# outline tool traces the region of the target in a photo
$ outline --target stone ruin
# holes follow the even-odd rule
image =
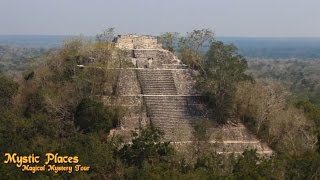
[[[145,36],[141,36],[130,34],[132,35],[117,35],[119,36],[115,38],[114,42],[115,42],[117,47],[121,49],[161,49],[161,45],[158,44],[156,39],[152,36],[144,35]]]
[[[174,54],[169,51],[164,49],[158,44],[157,39],[151,36],[125,35],[119,35],[114,41],[117,47],[126,52],[128,61],[133,63],[134,67],[121,69],[118,84],[118,95],[116,99],[109,97],[104,97],[105,104],[115,103],[120,106],[123,106],[126,110],[125,116],[121,119],[119,127],[111,131],[111,135],[119,135],[123,137],[125,141],[130,142],[132,131],[136,131],[141,127],[145,127],[151,124],[164,132],[164,140],[168,140],[177,147],[192,143],[194,129],[193,127],[197,121],[206,118],[210,118],[210,114],[199,100],[200,96],[194,88],[197,72],[187,68]],[[213,127],[208,130],[210,143],[214,144],[215,150],[219,153],[241,153],[246,149],[256,149],[258,153],[271,155],[272,151],[268,146],[261,142],[242,124],[239,123],[235,126]]]

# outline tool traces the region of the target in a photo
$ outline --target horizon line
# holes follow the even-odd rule
[[[213,36],[216,38],[257,38],[274,39],[280,38],[297,39],[309,39],[313,38],[320,39],[320,36],[250,36],[232,35],[222,35],[220,36]],[[93,35],[77,34],[79,35],[73,34],[0,34],[0,36],[40,36],[52,36],[52,37],[56,36],[64,37],[62,36],[71,37],[82,37],[80,36],[89,37],[94,37],[97,35]],[[118,33],[120,34],[115,34],[118,35],[131,34],[129,33]],[[132,34],[136,34],[140,35],[138,33],[134,33]],[[153,35],[151,36],[156,36],[154,35]]]

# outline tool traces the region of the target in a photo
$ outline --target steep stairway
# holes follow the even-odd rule
[[[156,38],[149,36],[125,35],[119,36],[115,39],[116,45],[125,52],[128,63],[132,63],[134,68],[126,68],[121,70],[118,87],[119,95],[116,102],[111,98],[105,98],[105,104],[118,104],[126,109],[125,116],[120,120],[119,128],[112,131],[112,134],[124,136],[125,142],[130,142],[132,138],[131,131],[141,127],[145,127],[149,122],[164,132],[164,140],[169,140],[177,148],[182,151],[190,151],[189,147],[193,148],[193,134],[194,130],[193,125],[201,118],[205,117],[210,120],[213,115],[200,100],[201,98],[193,89],[195,82],[194,78],[198,73],[191,73],[186,65],[183,65],[181,61],[171,52],[163,49],[158,43]],[[219,153],[241,153],[246,149],[256,149],[259,154],[271,154],[272,150],[247,129],[243,124],[239,123],[236,125],[218,125],[213,122],[213,127],[208,129],[207,133],[210,137],[208,142],[215,151]]]
[[[171,70],[163,70],[145,69],[141,69],[139,70],[138,71],[138,76],[140,80],[142,91],[144,95],[177,95],[177,92]]]
[[[194,129],[192,127],[197,120],[201,118],[201,114],[197,108],[198,104],[196,98],[192,96],[184,96],[178,95],[171,70],[165,69],[158,70],[152,69],[139,69],[137,72],[145,102],[147,106],[147,112],[154,126],[162,130],[165,134],[164,139],[169,140],[177,146],[184,148],[185,147],[192,142]],[[224,153],[226,154],[230,153],[241,154],[246,149],[256,149],[258,154],[272,154],[272,150],[265,144],[259,141],[257,137],[250,132],[248,130],[243,124],[239,123],[237,126],[231,127],[222,127],[210,128],[207,133],[210,134],[209,143],[213,145],[213,146],[218,153]]]
[[[176,141],[191,140],[193,131],[192,123],[198,118],[189,112],[189,108],[192,104],[189,105],[186,97],[177,95],[177,92],[171,70],[162,70],[146,69],[142,69],[138,71],[138,77],[140,81],[142,92],[144,95],[144,99],[147,106],[147,111],[153,125],[163,131],[165,140]]]

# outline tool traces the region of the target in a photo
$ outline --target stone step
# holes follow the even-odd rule
[[[173,117],[169,118],[163,117],[159,118],[161,117],[152,118],[151,116],[152,121],[155,122],[160,122],[158,123],[162,122],[167,123],[165,122],[172,123],[183,124],[187,124],[192,126],[195,125],[195,124],[199,118],[183,118]],[[178,126],[177,128],[179,128]]]
[[[179,123],[175,122],[167,122],[153,121],[152,124],[156,127],[162,130],[168,129],[169,128],[178,130],[182,128],[182,129],[185,128],[191,128],[188,130],[192,131],[193,130],[192,125],[188,124]]]
[[[180,129],[181,128],[184,128],[182,127],[187,128],[191,128],[187,126],[189,126],[189,123],[188,125],[184,125],[180,123],[181,124],[177,123],[171,122],[164,123],[166,122],[159,122],[155,121],[153,122],[152,122],[154,126],[160,129],[164,130],[170,128],[168,129],[176,128],[176,130],[178,125]]]
[[[167,110],[174,109],[187,109],[189,111],[198,110],[203,106],[199,104],[193,104],[181,103],[177,104],[171,103],[165,104],[157,103],[159,104],[154,103],[154,104],[149,103],[145,103],[149,106],[151,106],[156,109],[169,109]]]
[[[152,69],[138,69],[138,72],[145,73],[161,73],[170,72],[173,70],[160,69],[162,70]]]
[[[182,113],[189,113],[189,109],[186,107],[177,108],[175,107],[170,108],[156,107],[149,106],[148,110],[154,112],[163,112],[165,114],[177,112]]]
[[[186,119],[178,118],[165,118],[161,117],[163,118],[150,118],[152,119],[151,122],[156,124],[171,125],[169,124],[173,125],[171,124],[178,125],[187,125],[191,127],[192,127],[191,124],[192,126],[192,121]]]
[[[172,75],[172,71],[171,70],[165,71],[166,70],[159,71],[155,71],[149,70],[151,71],[142,71],[144,72],[140,71],[138,73],[139,75],[144,76],[156,75],[163,76],[167,76]]]
[[[152,75],[139,75],[139,77],[145,80],[174,80],[173,76],[171,74],[165,75],[154,74]]]
[[[144,79],[174,79],[173,75],[171,74],[173,73],[169,73],[167,74],[139,74],[139,78],[140,77]]]
[[[166,92],[154,92],[150,91],[149,93],[148,91],[143,93],[146,95],[177,95],[177,93],[175,92],[170,91]]]
[[[158,126],[155,123],[154,126],[155,127],[159,129],[161,129],[161,132],[162,130],[165,134],[165,135],[169,136],[167,135],[173,134],[179,132],[180,134],[184,133],[185,134],[193,134],[191,133],[192,131],[187,127],[182,127],[179,129],[176,128],[176,126],[166,126],[166,127],[162,125]]]
[[[174,112],[166,113],[158,112],[160,111],[155,112],[151,110],[151,113],[149,109],[149,115],[150,117],[154,117],[157,118],[155,117],[171,118],[180,118],[191,119],[188,117],[193,117],[191,116],[187,113],[181,112]]]
[[[147,98],[149,100],[156,99],[154,100],[158,100],[158,99],[171,101],[178,100],[183,101],[181,100],[190,101],[199,101],[201,97],[199,96],[165,96],[161,97],[157,96],[147,96],[149,97],[144,97]]]
[[[188,100],[184,97],[174,96],[146,96],[145,99],[150,100],[155,100],[170,101],[184,101]]]
[[[204,105],[200,104],[192,104],[185,102],[171,102],[165,103],[159,102],[155,102],[143,101],[150,106],[152,106],[156,108],[160,107],[164,107],[168,109],[175,108],[192,108],[201,107]]]
[[[170,85],[175,85],[173,81],[167,80],[146,80],[142,82],[142,84],[143,86],[151,84],[154,85],[165,85],[163,86]]]
[[[170,69],[186,69],[187,67],[181,64],[163,64],[163,66],[162,64],[163,68]]]
[[[138,69],[138,73],[143,74],[149,75],[154,74],[171,74],[172,72],[172,70],[163,70],[165,69],[159,70],[155,70],[151,69],[145,70],[140,69],[139,71]]]
[[[149,85],[147,86],[146,86],[142,89],[145,90],[170,90],[177,91],[175,87],[176,86],[161,86]]]
[[[184,107],[182,106],[178,107],[180,106],[170,107],[165,107],[157,106],[153,106],[148,109],[157,112],[155,111],[160,111],[171,112],[169,113],[174,112],[189,112],[189,110],[186,106]]]
[[[163,96],[159,97],[151,97],[147,96],[149,97],[144,97],[145,104],[147,105],[148,114],[150,118],[153,125],[161,130],[163,130],[165,134],[165,139],[172,140],[179,138],[190,139],[193,130],[192,123],[194,118],[188,113],[187,98],[173,97],[167,97]],[[171,70],[163,70],[159,71],[155,70],[139,70],[138,73],[143,93],[147,95],[159,94],[160,95],[176,95],[177,91],[174,80]]]
[[[165,85],[153,84],[149,84],[147,85],[142,88],[142,90],[147,89],[152,89],[150,90],[155,89],[171,89],[177,91],[175,86],[173,85]]]
[[[174,84],[174,80],[166,79],[161,80],[157,79],[146,79],[140,83],[143,85],[146,85],[151,83],[152,84],[161,84],[166,85],[170,84],[168,85]]]
[[[242,152],[247,149],[256,149],[257,151],[261,151],[270,150],[269,148],[258,141],[254,142],[248,142],[238,141],[238,143],[223,143],[216,142],[218,143],[213,143],[215,147],[216,151],[223,152],[227,151],[232,152]]]
[[[146,95],[177,95],[177,92],[170,90],[155,91],[151,91],[147,90],[142,92]]]
[[[162,86],[158,86],[150,85],[148,86],[146,86],[142,89],[145,90],[156,90],[154,91],[159,90],[171,90],[176,91],[176,90],[175,86],[170,86],[172,87],[168,86],[166,87]]]
[[[175,86],[173,85],[168,85],[154,84],[150,84],[143,86],[142,90],[147,89],[171,89],[177,91]]]
[[[162,91],[166,92],[170,91],[175,93],[176,91],[176,89],[174,88],[168,88],[170,87],[165,88],[153,87],[146,87],[148,88],[143,88],[143,92],[162,92]]]
[[[173,89],[173,90],[177,91],[175,86],[172,84],[168,85],[170,84],[167,85],[155,84],[147,84],[149,85],[144,85],[142,88],[142,90],[147,89],[153,88],[166,89],[166,88],[169,89]]]
[[[161,93],[159,94],[164,93],[168,93],[169,92],[173,94],[171,95],[175,95],[177,93],[176,90],[172,89],[159,89],[153,88],[155,89],[145,89],[144,88],[143,93],[150,93],[148,94],[157,93]]]
[[[153,118],[161,117],[166,118],[177,118],[191,120],[196,119],[203,118],[203,114],[199,113],[195,113],[191,114],[193,113],[177,112],[165,113],[157,112],[153,112],[149,110],[148,113],[149,116]]]
[[[148,82],[165,82],[174,83],[174,81],[173,77],[144,77],[140,78],[144,80],[140,82],[143,82],[141,83]]]
[[[148,85],[161,85],[165,86],[172,85],[176,86],[175,85],[174,81],[166,80],[154,80],[150,79],[152,80],[146,80],[141,83],[142,85],[142,87]]]
[[[257,150],[258,154],[259,152],[261,153],[270,154],[273,152],[272,151],[267,145],[263,144],[258,141],[223,141],[221,142],[208,142],[215,151],[219,153],[236,153],[234,154],[240,153],[240,154],[244,152],[242,151],[249,150]],[[170,143],[176,146],[186,147],[190,145],[193,142],[189,141],[175,141],[177,142],[172,142]]]
[[[201,116],[182,116],[168,115],[165,115],[161,116],[149,116],[153,118],[152,119],[163,121],[179,121],[184,122],[191,123],[195,122],[201,118]]]
[[[238,140],[257,140],[256,136],[253,134],[247,129],[243,127],[238,127],[240,128],[211,128],[207,131],[210,135],[210,139],[214,140],[218,139],[223,140],[233,140],[231,141]]]
[[[200,118],[196,116],[195,117],[189,116],[183,116],[185,117],[177,116],[151,116],[151,119],[155,121],[164,122],[179,122],[183,123],[192,124],[196,122]]]
[[[164,104],[160,103],[149,103],[147,102],[146,104],[153,107],[153,108],[157,109],[161,108],[162,109],[186,109],[190,110],[191,108],[195,108],[202,107],[202,105],[200,104],[195,104],[179,103],[175,104],[173,103]]]
[[[172,80],[174,79],[172,75],[173,74],[155,74],[145,75],[139,74],[139,77],[145,80],[151,79],[155,79],[155,80],[159,79],[160,80],[165,80],[167,79]]]

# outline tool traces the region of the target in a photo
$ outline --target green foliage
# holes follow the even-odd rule
[[[303,101],[308,100],[314,104],[320,105],[320,85],[319,81],[320,73],[319,69],[320,67],[320,62],[318,59],[312,60],[311,59],[305,60],[288,60],[284,59],[280,60],[265,59],[249,60],[249,72],[257,79],[270,79],[274,80],[279,81],[295,95],[295,100],[297,99]]]
[[[168,157],[173,154],[173,148],[171,147],[169,142],[160,142],[162,134],[159,130],[150,127],[145,129],[140,129],[140,134],[134,133],[134,139],[132,140],[132,144],[126,144],[123,148],[119,150],[119,156],[122,160],[124,162],[129,165],[134,165],[140,167],[142,167],[145,162],[154,165],[158,163],[168,161]]]
[[[10,45],[6,46],[0,45],[0,72],[1,72],[7,75],[18,77],[25,71],[33,67],[38,64],[43,60],[42,56],[51,51],[52,51],[52,49],[48,47],[40,47],[34,48],[27,46],[22,46]]]
[[[309,101],[301,101],[297,103],[297,107],[303,109],[305,113],[310,120],[314,121],[314,123],[318,126],[316,127],[320,128],[320,106],[318,106],[314,104]]]
[[[234,165],[233,169],[233,174],[235,178],[240,180],[245,179],[251,180],[260,179],[272,179],[272,174],[270,174],[271,166],[270,161],[266,159],[262,159],[258,157],[256,151],[254,150],[247,150],[242,154],[244,155],[240,156],[236,163]]]
[[[65,41],[64,48],[60,51],[60,55],[61,55],[63,59],[62,63],[63,63],[62,69],[61,76],[62,80],[72,80],[72,76],[73,77],[76,75],[77,65],[81,63],[85,57],[84,56],[81,52],[81,49],[84,45],[84,41],[81,39],[74,39],[66,42]]]
[[[0,112],[4,110],[12,105],[12,98],[17,94],[19,85],[17,83],[10,79],[0,74],[0,108]]]
[[[315,134],[317,137],[317,149],[316,149],[319,154],[320,154],[320,106],[314,104],[309,101],[299,101],[296,105],[298,108],[303,109],[305,114],[306,114],[307,118],[308,118],[314,122],[316,126]]]
[[[25,73],[24,78],[26,81],[31,80],[34,76],[34,71],[29,72]]]
[[[86,98],[81,100],[81,101],[77,107],[75,113],[74,122],[76,126],[80,128],[84,133],[93,132],[100,132],[98,131],[108,132],[113,126],[117,120],[117,115],[115,112],[109,111],[104,107],[103,103],[99,102],[89,99]]]
[[[96,133],[82,134],[78,133],[73,136],[67,139],[61,145],[59,152],[63,154],[77,155],[80,159],[80,164],[86,165],[90,165],[90,171],[82,173],[72,173],[72,176],[85,175],[92,178],[101,179],[111,179],[116,176],[118,169],[117,159],[114,157],[114,153],[119,146],[120,141],[117,139],[112,139],[105,141],[101,141],[101,136]]]
[[[34,115],[28,119],[21,117],[15,111],[9,111],[0,115],[0,153],[3,154],[6,152],[16,152],[21,155],[36,154],[44,157],[45,153],[52,152],[56,152],[62,155],[74,156],[78,156],[82,165],[87,165],[91,167],[91,171],[82,173],[74,172],[72,174],[64,173],[59,173],[58,178],[68,179],[72,178],[81,179],[95,178],[104,179],[109,179],[116,175],[112,172],[117,168],[116,164],[116,160],[113,155],[119,144],[116,139],[108,141],[101,141],[101,137],[96,133],[82,134],[76,132],[74,127],[67,127],[63,124],[59,124],[53,121],[47,116],[42,114]],[[1,163],[0,170],[1,178],[8,179],[48,179],[57,178],[57,174],[50,172],[31,174],[33,173],[23,172],[14,165]],[[68,131],[72,134],[65,138],[62,131]],[[0,159],[3,163],[3,155]]]
[[[174,47],[175,49],[175,43],[177,42],[178,38],[178,36],[179,34],[175,32],[167,32],[165,33],[164,33],[159,36],[158,35],[158,40],[162,45],[163,48],[168,50],[172,52],[176,51],[175,50]]]
[[[196,160],[196,162],[194,166],[194,172],[192,173],[196,174],[201,172],[202,176],[212,177],[214,179],[224,178],[231,177],[232,173],[232,165],[235,164],[235,158],[231,155],[232,156],[218,154],[214,152],[209,152],[211,153],[204,153],[199,156]]]
[[[211,126],[210,122],[208,120],[204,119],[203,120],[197,121],[194,127],[195,133],[194,131],[194,135],[196,139],[196,140],[201,141],[207,141],[209,139],[207,131]]]
[[[38,92],[35,92],[28,95],[27,96],[25,101],[26,107],[24,111],[24,116],[29,117],[31,117],[32,114],[35,114],[40,113],[44,111],[44,99],[42,95]]]
[[[188,32],[186,37],[181,37],[179,41],[179,58],[186,64],[191,68],[195,69],[199,69],[203,71],[204,73],[204,67],[203,62],[204,60],[203,53],[201,50],[205,44],[209,43],[209,44],[213,41],[214,37],[214,33],[209,29],[201,29],[199,30],[195,30],[189,33]]]
[[[201,49],[206,43],[209,44],[213,41],[214,37],[214,32],[209,29],[197,29],[190,32],[188,32],[186,37],[182,37],[180,40],[179,44],[180,48],[184,48],[191,49],[199,53]]]
[[[256,81],[255,83],[243,82],[238,85],[235,100],[235,111],[237,116],[246,124],[248,128],[271,146],[275,152],[293,155],[298,154],[302,154],[309,151],[312,151],[316,140],[313,133],[314,127],[314,123],[306,118],[303,112],[288,103],[289,95],[287,91],[278,83],[271,81]]]
[[[101,34],[97,34],[96,37],[96,41],[99,42],[112,42],[115,36],[115,29],[113,26],[112,28],[108,28],[104,30]]]
[[[225,45],[221,42],[213,40],[213,32],[207,29],[200,30],[195,30],[180,39],[179,46],[179,54],[182,61],[191,67],[200,71],[202,75],[198,80],[199,90],[204,96],[204,100],[213,111],[218,123],[225,123],[230,115],[232,110],[233,100],[236,89],[236,85],[238,82],[250,79],[245,73],[248,67],[246,59],[239,54],[236,47],[232,45]],[[201,52],[201,48],[207,43],[211,44],[208,51],[205,55]]]
[[[273,168],[274,177],[278,177],[284,179],[318,179],[320,176],[320,158],[319,154],[316,154],[311,152],[307,152],[299,156],[279,155],[276,156],[271,159],[272,163],[272,167],[270,168]]]
[[[246,59],[241,56],[237,51],[236,47],[232,45],[225,45],[221,42],[213,42],[210,46],[210,48],[206,55],[206,60],[204,64],[205,69],[202,73],[202,75],[198,81],[198,88],[203,95],[205,101],[214,112],[217,122],[221,123],[225,123],[232,112],[233,101],[236,90],[237,83],[250,79],[250,77],[244,73],[248,67]]]

